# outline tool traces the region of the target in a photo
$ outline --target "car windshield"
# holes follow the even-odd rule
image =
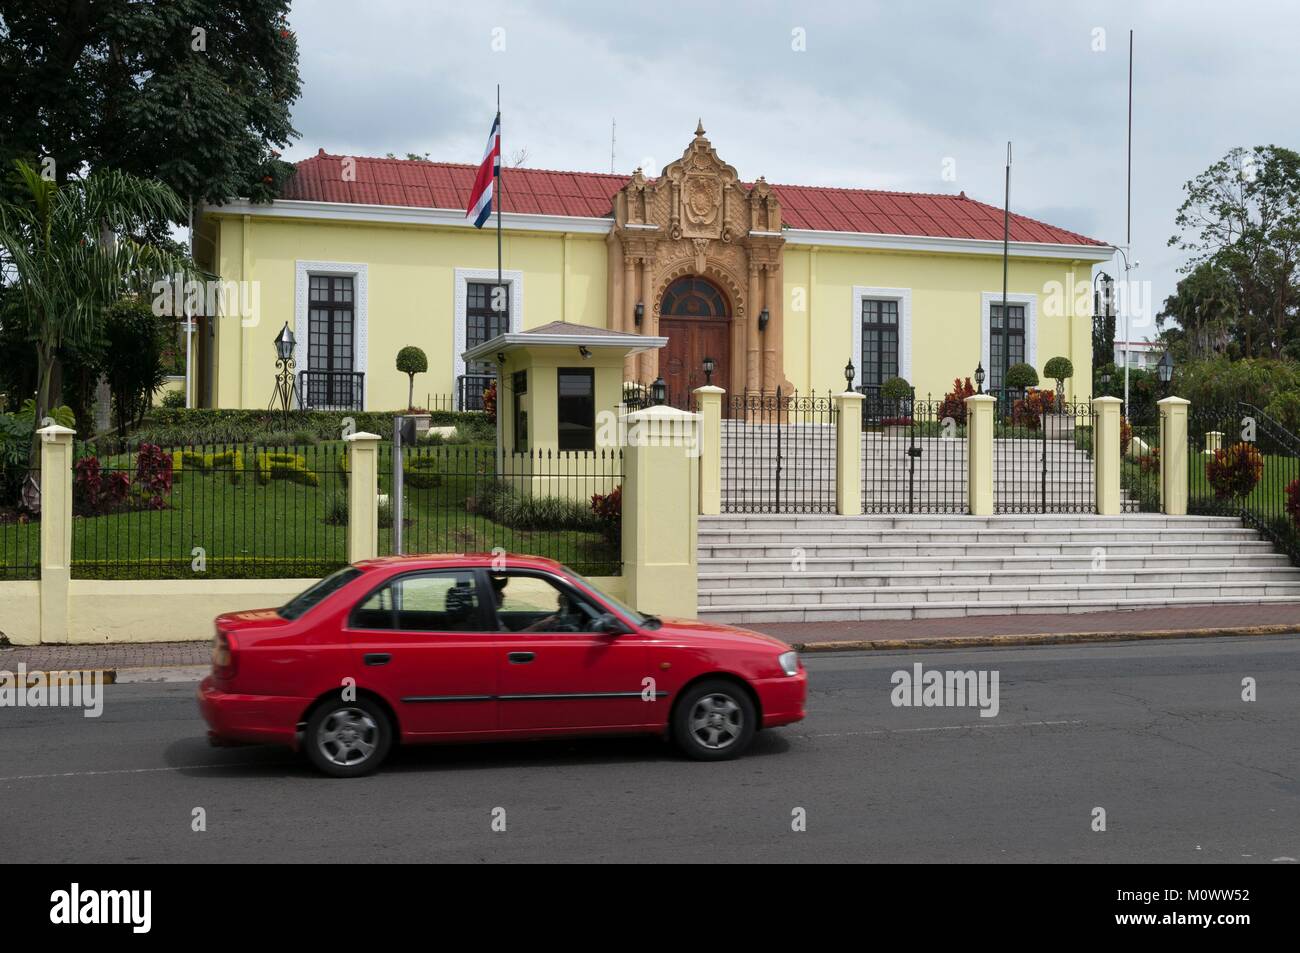
[[[339,570],[316,583],[275,611],[285,620],[296,620],[330,595],[361,575],[361,570],[349,566]]]
[[[587,587],[598,594],[608,603],[617,610],[629,621],[639,627],[646,626],[653,617],[643,615],[607,593],[580,574],[564,565],[563,570],[572,578],[582,583]]]

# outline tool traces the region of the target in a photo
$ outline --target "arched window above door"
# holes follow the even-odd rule
[[[693,276],[686,276],[676,280],[665,290],[662,301],[660,315],[667,317],[723,318],[728,316],[726,300],[718,288],[706,279]]]

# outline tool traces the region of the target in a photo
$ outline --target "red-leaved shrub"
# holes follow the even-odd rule
[[[953,390],[946,394],[938,412],[938,418],[940,422],[947,418],[951,418],[959,425],[965,425],[967,415],[966,398],[975,395],[976,390],[969,377],[963,381],[959,378],[955,378],[953,384]]]
[[[621,540],[622,517],[621,494],[621,485],[616,487],[609,494],[594,494],[591,498],[591,505],[592,511],[601,526],[601,531],[612,544],[618,545]]]
[[[1264,464],[1262,455],[1252,443],[1240,442],[1233,446],[1215,451],[1213,457],[1206,461],[1206,478],[1218,498],[1242,498],[1250,494],[1261,478]]]

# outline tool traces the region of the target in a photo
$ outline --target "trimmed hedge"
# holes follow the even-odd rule
[[[274,479],[280,479],[314,487],[319,486],[319,476],[307,467],[303,456],[299,454],[283,453],[258,453],[256,457],[257,478],[260,484],[266,485]]]
[[[440,462],[436,456],[415,456],[404,461],[403,480],[404,484],[421,489],[428,489],[438,486],[441,482],[441,475],[437,469]]]
[[[375,433],[385,440],[392,440],[393,417],[404,412],[290,411],[286,418],[283,412],[251,409],[155,408],[146,417],[143,423],[125,442],[131,449],[141,443],[152,443],[168,447],[228,443],[274,442],[287,432],[295,443],[303,443],[308,435],[318,440],[338,440],[343,436],[345,419],[351,419],[354,430]],[[455,426],[466,439],[491,442],[495,441],[495,422],[482,412],[433,411],[430,415],[433,426]],[[100,437],[100,443],[113,444],[112,440]],[[107,452],[117,452],[110,446],[106,446]]]
[[[74,560],[71,573],[73,579],[132,580],[214,578],[240,579],[311,578],[323,577],[346,565],[345,561],[291,559],[278,557],[210,557],[206,558],[206,572],[193,572],[190,557],[179,557],[175,559],[139,558],[112,560]]]
[[[242,481],[244,468],[243,453],[238,450],[232,450],[210,453],[203,453],[191,450],[183,450],[172,453],[172,472],[174,481],[180,481],[185,470],[204,472],[215,470],[229,471],[227,475],[229,483],[236,485]]]

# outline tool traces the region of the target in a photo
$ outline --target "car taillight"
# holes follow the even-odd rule
[[[234,649],[233,643],[227,633],[217,629],[214,639],[211,657],[213,674],[220,678],[228,678],[233,676],[235,670]]]

